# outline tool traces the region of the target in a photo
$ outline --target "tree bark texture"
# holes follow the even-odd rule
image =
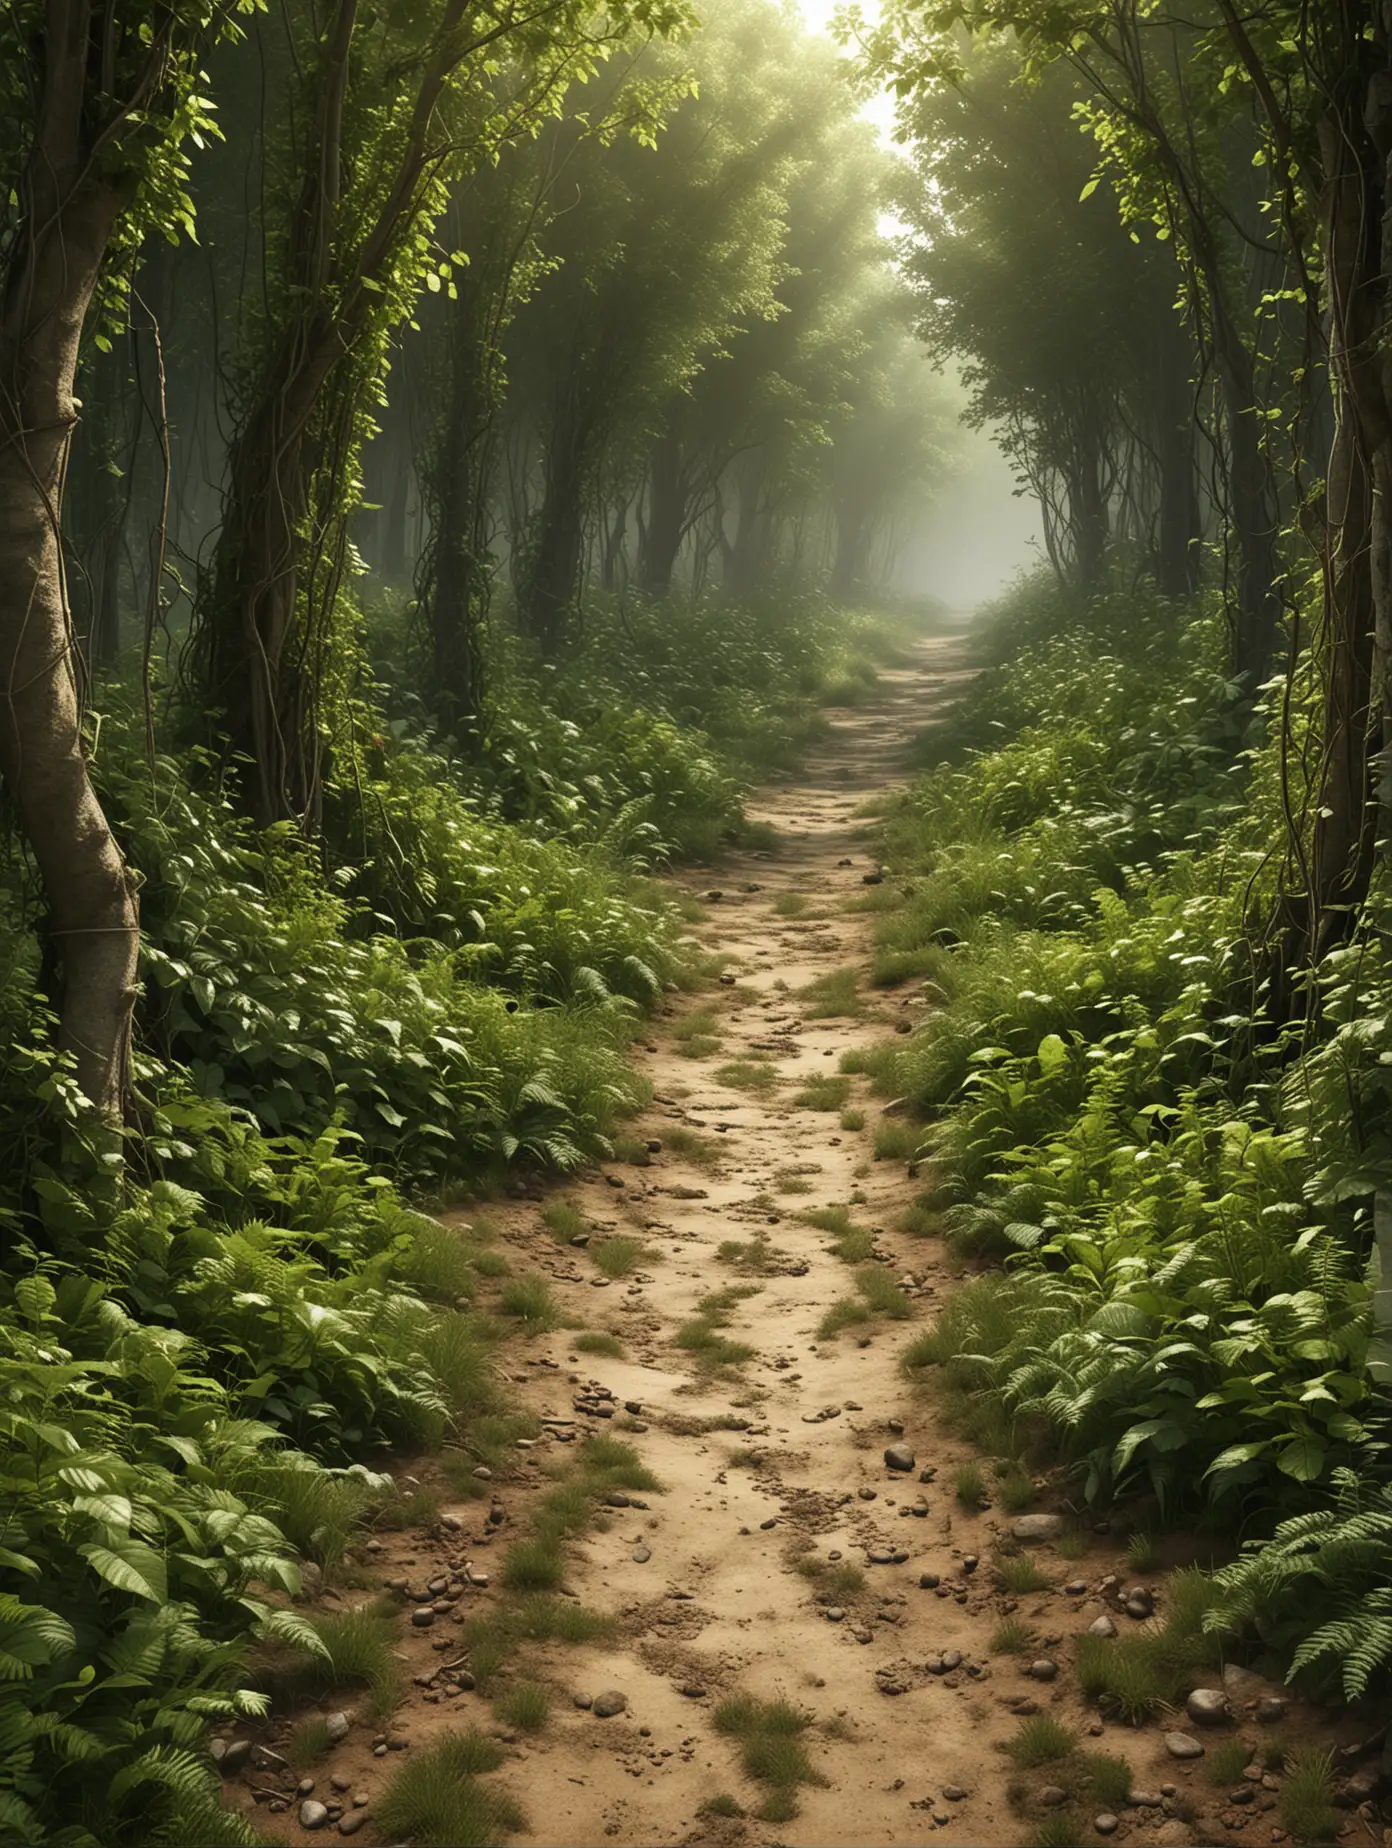
[[[116,185],[93,178],[83,121],[92,23],[88,4],[50,0],[45,19],[44,80],[37,130],[19,204],[24,222],[5,275],[0,303],[0,718],[0,774],[42,876],[62,977],[61,1044],[74,1055],[81,1089],[108,1121],[123,1111],[139,943],[138,907],[122,856],[95,792],[85,759],[61,548],[61,515],[66,464],[78,413],[74,385],[83,325],[115,226],[128,201]]]

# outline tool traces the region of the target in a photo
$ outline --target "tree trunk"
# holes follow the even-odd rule
[[[80,1088],[110,1123],[119,1120],[124,1104],[139,941],[138,908],[124,862],[91,783],[84,754],[65,593],[60,528],[63,480],[77,411],[73,391],[83,322],[125,198],[91,179],[81,135],[88,25],[85,10],[52,7],[48,24],[48,82],[23,199],[25,230],[13,249],[0,306],[0,680],[0,774],[39,866],[62,970],[61,1044],[74,1055]]]
[[[313,465],[307,423],[332,363],[333,346],[297,326],[284,338],[259,391],[258,400],[230,452],[223,523],[216,552],[211,606],[206,616],[207,692],[233,752],[250,760],[248,804],[260,826],[307,815],[316,808],[320,778],[312,720],[312,666],[306,656],[307,638],[297,633],[296,617]]]
[[[553,432],[546,456],[545,486],[526,575],[523,608],[525,625],[546,660],[554,659],[577,616],[584,545],[584,513],[581,457],[583,446],[564,421]]]
[[[829,585],[830,596],[839,603],[850,604],[863,587],[866,578],[870,537],[870,524],[866,508],[843,497],[836,503],[835,511],[836,548]]]
[[[1325,619],[1321,647],[1324,675],[1323,743],[1310,864],[1305,954],[1315,959],[1351,932],[1369,888],[1377,849],[1379,806],[1377,767],[1388,717],[1387,676],[1392,650],[1392,562],[1389,558],[1389,488],[1392,484],[1392,388],[1387,355],[1390,251],[1384,249],[1392,112],[1381,86],[1374,94],[1355,58],[1361,36],[1345,9],[1350,56],[1329,89],[1330,109],[1321,126],[1320,144],[1325,176],[1325,234],[1329,303],[1330,374],[1335,395],[1336,425],[1326,491]]]
[[[1195,420],[1189,377],[1190,350],[1177,319],[1173,317],[1173,337],[1166,341],[1159,363],[1157,428],[1155,441],[1159,478],[1159,500],[1155,566],[1157,586],[1165,596],[1179,600],[1191,599],[1198,590],[1202,527],[1196,467]]]
[[[626,496],[615,509],[612,520],[606,524],[602,564],[602,587],[609,592],[617,591],[626,538],[629,508],[629,501]]]
[[[666,595],[669,589],[686,530],[688,491],[679,432],[672,416],[654,446],[650,464],[648,517],[640,560],[639,575],[640,587],[652,595]]]

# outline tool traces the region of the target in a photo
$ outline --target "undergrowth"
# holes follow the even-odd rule
[[[912,1034],[846,1062],[909,1112],[896,1154],[918,1138],[929,1187],[914,1212],[976,1267],[904,1356],[910,1374],[937,1373],[938,1389],[987,1448],[1028,1440],[1074,1468],[1083,1494],[1097,1505],[1144,1493],[1160,1519],[1246,1529],[1248,1551],[1220,1574],[1204,1622],[1237,1650],[1279,1644],[1296,1673],[1361,1694],[1392,1666],[1392,1575],[1382,1541],[1388,1506],[1385,1436],[1371,1391],[1373,1193],[1386,1184],[1392,987],[1375,892],[1368,930],[1326,955],[1315,976],[1319,1023],[1306,1038],[1272,1028],[1251,933],[1273,906],[1283,799],[1276,746],[1221,680],[1222,618],[1214,600],[1181,612],[1133,585],[1084,601],[1041,580],[1027,582],[996,614],[988,667],[953,719],[930,735],[931,765],[886,819],[882,851],[891,876],[877,901],[880,974],[925,977],[935,1003]],[[1175,1686],[1165,1650],[1139,1638],[1126,1650],[1084,1647],[1088,1676],[1128,1710],[1152,1710]]]

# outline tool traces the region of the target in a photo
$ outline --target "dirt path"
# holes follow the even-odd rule
[[[510,1346],[517,1403],[548,1424],[492,1482],[494,1527],[482,1502],[444,1502],[442,1527],[390,1537],[374,1565],[412,1578],[466,1564],[492,1587],[462,1586],[475,1613],[498,1596],[496,1561],[587,1430],[609,1431],[635,1446],[662,1488],[610,1513],[573,1551],[565,1592],[617,1621],[612,1641],[531,1647],[525,1669],[553,1688],[552,1720],[538,1736],[505,1734],[511,1755],[498,1776],[524,1805],[535,1844],[863,1844],[945,1840],[989,1846],[1042,1839],[1006,1798],[1010,1767],[997,1748],[1029,1713],[1057,1713],[1092,1747],[1130,1758],[1136,1790],[1156,1793],[1097,1833],[1087,1804],[1088,1839],[1280,1841],[1271,1795],[1258,1785],[1207,1831],[1182,1818],[1225,1799],[1166,1753],[1159,1729],[1104,1728],[1050,1663],[1066,1642],[1117,1606],[1115,1585],[1134,1577],[1117,1542],[1087,1531],[1070,1564],[1050,1547],[1033,1549],[1046,1589],[1010,1597],[991,1566],[1014,1518],[997,1507],[966,1513],[953,1491],[956,1466],[974,1459],[901,1375],[900,1357],[952,1281],[941,1245],[895,1229],[916,1190],[903,1159],[874,1159],[879,1112],[861,1078],[828,1110],[842,1052],[878,1043],[925,1004],[917,993],[860,990],[851,1013],[822,1015],[806,987],[867,960],[874,919],[854,906],[876,874],[858,808],[901,776],[905,742],[950,700],[962,667],[951,643],[933,642],[885,680],[875,703],[835,717],[833,739],[798,783],[763,795],[753,812],[777,831],[776,845],[674,883],[705,898],[697,938],[727,962],[721,986],[666,1009],[642,1058],[656,1100],[635,1131],[660,1147],[646,1164],[618,1163],[559,1191],[585,1220],[587,1245],[560,1244],[532,1201],[510,1203],[494,1216],[513,1267],[543,1271],[570,1327]],[[802,1740],[821,1783],[801,1786],[791,1819],[759,1820],[768,1792],[744,1773],[739,1744],[713,1724],[717,1703],[731,1694],[788,1699],[816,1716]],[[416,1630],[398,1653],[421,1678],[394,1728],[412,1746],[464,1724],[495,1726],[482,1695],[432,1680],[446,1645]],[[855,1273],[869,1266],[903,1290],[907,1319],[850,1320],[834,1335],[820,1329],[833,1305],[861,1303]],[[371,1800],[390,1767],[357,1725],[332,1766],[349,1786]],[[873,1239],[848,1262],[806,1212],[840,1208]],[[605,1277],[594,1253],[615,1234],[641,1239],[645,1252],[629,1276]],[[1029,1625],[1036,1643],[1023,1657],[998,1653],[992,1637],[1008,1614]],[[614,1336],[623,1357],[586,1353],[580,1330]],[[625,1695],[625,1711],[602,1719],[586,1704],[608,1689]],[[282,1839],[308,1842],[291,1813],[274,1823]],[[887,1446],[913,1453],[908,1471],[887,1467]],[[767,1072],[760,1091],[730,1082],[750,1069]]]

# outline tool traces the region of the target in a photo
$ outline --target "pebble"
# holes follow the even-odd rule
[[[358,1810],[342,1817],[338,1824],[338,1833],[343,1836],[350,1836],[357,1833],[366,1823],[368,1819],[366,1810]]]
[[[328,1807],[319,1800],[309,1799],[301,1803],[298,1814],[300,1825],[308,1831],[323,1827],[329,1820]]]
[[[295,1793],[302,1798],[310,1796],[316,1787],[314,1778],[306,1776],[300,1780]]]
[[[886,1448],[883,1453],[884,1464],[892,1471],[910,1472],[915,1469],[917,1461],[915,1454],[908,1445],[896,1444]]]
[[[1205,1748],[1191,1736],[1178,1732],[1169,1732],[1164,1735],[1164,1746],[1171,1756],[1180,1759],[1194,1759],[1203,1756]]]
[[[326,1733],[330,1743],[339,1743],[346,1737],[350,1729],[350,1717],[345,1711],[335,1711],[326,1717]]]
[[[955,1785],[942,1786],[941,1793],[944,1799],[951,1802],[959,1802],[966,1799],[968,1792],[964,1789]]]
[[[472,1472],[474,1478],[486,1482],[492,1480],[493,1472],[488,1466],[480,1465],[475,1468]]]
[[[1117,1634],[1117,1628],[1110,1616],[1103,1614],[1096,1619],[1088,1628],[1088,1634],[1095,1636],[1107,1638],[1114,1638]]]
[[[596,1717],[605,1718],[617,1716],[625,1711],[628,1704],[626,1695],[618,1690],[610,1690],[602,1693],[593,1699],[592,1710]]]
[[[584,1693],[576,1693],[573,1697],[573,1703],[576,1708],[589,1711],[593,1704],[592,1697]]]
[[[332,1788],[339,1793],[348,1791],[351,1787],[351,1779],[344,1773],[334,1773],[330,1780]]]
[[[1063,1587],[1066,1596],[1080,1596],[1085,1594],[1087,1589],[1086,1582],[1081,1580],[1073,1580]]]
[[[1144,1620],[1152,1616],[1155,1608],[1153,1595],[1149,1591],[1142,1588],[1136,1588],[1127,1594],[1124,1607],[1127,1613],[1135,1619]]]
[[[1222,1691],[1199,1687],[1191,1692],[1186,1701],[1186,1711],[1189,1718],[1199,1725],[1207,1727],[1224,1725],[1231,1717],[1227,1699]]]
[[[1109,1812],[1102,1812],[1095,1817],[1093,1825],[1095,1830],[1101,1835],[1108,1836],[1114,1833],[1119,1825],[1119,1819],[1113,1814]]]
[[[1015,1520],[1011,1530],[1014,1538],[1023,1543],[1044,1543],[1058,1539],[1064,1531],[1064,1522],[1061,1516],[1049,1512],[1023,1515]]]
[[[1288,1703],[1283,1697],[1270,1695],[1264,1695],[1257,1701],[1256,1716],[1259,1721],[1265,1724],[1275,1724],[1284,1720],[1288,1711]]]
[[[931,1573],[924,1573],[920,1575],[919,1584],[920,1588],[931,1590],[939,1587],[941,1582],[939,1575]]]
[[[1058,1675],[1058,1664],[1051,1659],[1041,1658],[1032,1663],[1028,1671],[1029,1676],[1037,1681],[1046,1682],[1053,1681]]]
[[[1037,1791],[1037,1798],[1040,1804],[1052,1808],[1060,1807],[1068,1801],[1068,1792],[1061,1787],[1054,1785],[1044,1785]]]
[[[684,1696],[691,1699],[701,1699],[706,1697],[706,1690],[704,1686],[698,1683],[688,1683],[681,1686],[679,1692]]]
[[[846,1615],[845,1609],[839,1607],[831,1607],[825,1613],[827,1620],[833,1622],[838,1623],[843,1621]]]
[[[645,1564],[651,1559],[651,1550],[644,1545],[638,1545],[632,1552],[631,1557],[634,1563]]]
[[[436,1613],[432,1606],[423,1606],[411,1611],[411,1622],[414,1627],[425,1628],[434,1625]]]

